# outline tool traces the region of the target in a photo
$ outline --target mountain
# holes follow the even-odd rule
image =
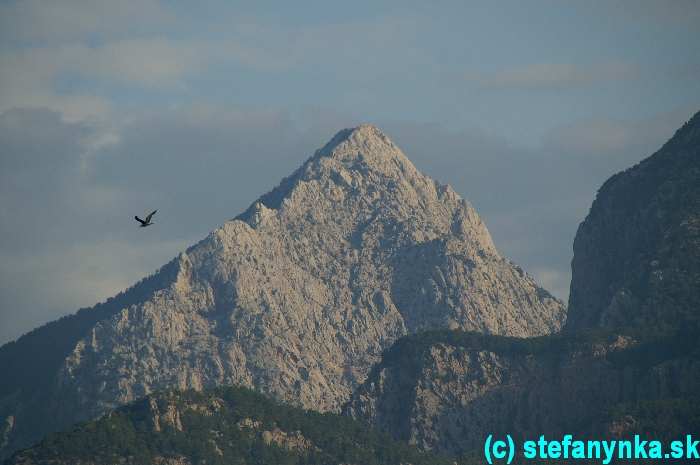
[[[110,412],[98,420],[77,425],[66,433],[54,433],[35,446],[17,453],[6,461],[5,465],[112,465],[116,463],[130,465],[249,464],[305,465],[317,464],[398,465],[408,463],[416,465],[452,465],[451,460],[428,454],[369,429],[363,424],[335,414],[320,414],[276,403],[248,389],[228,387],[199,392],[189,391],[184,392],[172,391],[155,394]]]
[[[338,411],[387,348],[401,336],[432,328],[451,328],[514,336],[536,336],[560,330],[565,317],[564,305],[538,286],[524,271],[499,255],[483,222],[472,207],[451,189],[421,174],[391,140],[374,126],[365,125],[342,131],[274,189],[143,282],[104,303],[38,329],[0,348],[0,389],[0,447],[5,455],[80,420],[95,418],[110,409],[164,388],[195,389],[232,384],[244,385],[299,406],[322,411]]]
[[[578,229],[574,243],[567,332],[592,327],[614,328],[634,325],[672,327],[691,324],[697,326],[700,315],[700,239],[700,112],[689,121],[655,154],[633,167],[610,178],[599,191],[588,216]]]
[[[541,434],[560,437],[569,433],[584,438],[622,438],[637,433],[656,439],[676,439],[700,429],[700,167],[700,112],[681,128],[657,153],[631,168],[610,178],[603,186],[575,239],[571,293],[566,330],[559,334],[527,339],[441,330],[404,337],[388,350],[342,411],[423,449],[459,455],[478,455],[487,434],[535,439]]]

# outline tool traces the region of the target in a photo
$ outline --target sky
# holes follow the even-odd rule
[[[560,299],[567,300],[573,238],[600,186],[608,177],[654,153],[700,106],[700,2],[692,0],[658,1],[386,1],[304,2],[0,0],[0,345],[42,324],[106,299],[152,272],[275,186],[340,129],[366,122],[379,125],[423,172],[451,186],[478,209],[502,254],[519,264]],[[137,229],[133,216],[158,208],[154,228]]]

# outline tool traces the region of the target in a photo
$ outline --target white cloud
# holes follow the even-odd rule
[[[661,144],[670,138],[673,134],[697,109],[690,106],[684,106],[673,110],[637,120],[627,120],[613,119],[602,116],[586,119],[552,129],[545,137],[543,143],[547,150],[553,151],[569,157],[576,156],[589,156],[607,158],[614,157],[621,158],[624,165],[628,164],[632,161],[650,155],[659,148]]]
[[[163,38],[150,38],[148,39],[133,39],[111,42],[101,47],[91,48],[83,47],[73,50],[73,66],[69,66],[65,71],[79,73],[86,77],[93,77],[144,86],[182,85],[182,79],[202,69],[204,55],[195,44],[170,40]]]
[[[528,270],[539,285],[546,289],[556,297],[562,300],[566,303],[568,301],[569,293],[569,287],[571,276],[571,274],[569,270],[546,268],[536,268]]]
[[[670,26],[676,28],[680,26],[697,29],[697,25],[700,21],[700,3],[696,0],[675,0],[669,1],[647,0],[608,0],[605,4],[605,13],[601,12],[600,5],[595,2],[582,2],[582,6],[591,10],[596,16],[603,14],[612,16],[621,21],[638,24],[644,22],[665,27]]]
[[[206,57],[197,44],[169,40],[161,37],[151,38],[118,40],[94,47],[78,43],[49,47],[32,47],[0,50],[0,111],[18,107],[46,107],[62,113],[69,119],[75,120],[96,116],[104,116],[111,109],[111,103],[106,96],[90,93],[89,87],[81,89],[81,93],[64,93],[56,90],[56,83],[60,78],[69,79],[94,80],[101,83],[125,85],[140,88],[183,88],[187,77],[202,71],[206,64]]]
[[[600,83],[634,79],[638,77],[637,67],[629,63],[619,62],[609,62],[584,65],[571,63],[536,63],[502,70],[491,74],[477,73],[467,73],[467,80],[478,83],[482,87],[492,89],[561,89],[582,87]]]
[[[78,244],[44,250],[41,254],[1,255],[0,269],[0,345],[45,322],[85,307],[89,307],[112,296],[134,284],[139,279],[153,273],[194,241],[190,240],[175,240],[141,244],[107,239],[98,242]]]
[[[6,42],[66,41],[81,39],[91,35],[98,35],[102,38],[136,33],[150,27],[172,25],[175,17],[160,5],[157,0],[63,0],[59,1],[43,0],[9,0],[0,5],[0,37]]]
[[[366,69],[380,70],[397,63],[406,62],[413,66],[426,63],[431,57],[416,46],[419,42],[417,30],[418,20],[406,17],[378,17],[367,19],[299,27],[257,21],[250,19],[232,19],[225,34],[218,40],[209,42],[201,49],[215,62],[235,63],[243,67],[260,71],[275,72],[310,66],[318,66],[320,71],[329,68],[339,70],[339,78],[343,79],[343,72],[366,75]]]
[[[54,82],[60,73],[67,69],[67,63],[62,62],[63,58],[75,57],[75,53],[68,53],[64,50],[55,50],[43,48],[33,49],[11,49],[5,48],[0,50],[0,112],[13,108],[48,108],[61,113],[69,119],[76,120],[102,115],[109,111],[110,104],[106,98],[85,93],[68,95],[56,92]]]
[[[235,67],[266,73],[272,73],[317,67],[320,74],[332,70],[338,80],[365,81],[387,73],[402,74],[401,66],[427,66],[431,58],[417,47],[415,21],[407,18],[384,17],[307,26],[289,26],[234,17],[226,23],[226,29],[204,37],[190,34],[173,34],[172,24],[187,23],[184,18],[175,18],[154,2],[124,2],[105,2],[103,10],[89,2],[74,0],[59,3],[30,0],[2,5],[0,38],[4,38],[0,51],[0,111],[18,107],[46,107],[60,112],[72,121],[93,117],[105,118],[112,109],[115,97],[122,90],[169,92],[177,101],[193,79],[208,74],[214,66],[229,71]],[[140,32],[138,24],[153,26]]]

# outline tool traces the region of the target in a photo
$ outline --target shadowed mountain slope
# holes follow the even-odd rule
[[[570,331],[599,326],[610,328],[635,325],[670,327],[691,324],[697,327],[700,316],[700,197],[700,112],[689,121],[656,153],[635,166],[612,177],[601,187],[588,215],[579,227],[574,244],[574,254],[568,318],[566,330]]]

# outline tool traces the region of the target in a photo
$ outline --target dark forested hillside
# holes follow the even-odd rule
[[[378,465],[382,464],[446,465],[452,462],[390,439],[387,435],[375,432],[362,423],[333,414],[323,414],[281,404],[245,388],[225,387],[203,392],[187,391],[171,391],[152,395],[107,414],[99,420],[80,424],[68,432],[51,434],[37,446],[16,453],[5,464],[105,464],[123,463],[136,465],[165,464],[279,464],[337,464]]]

